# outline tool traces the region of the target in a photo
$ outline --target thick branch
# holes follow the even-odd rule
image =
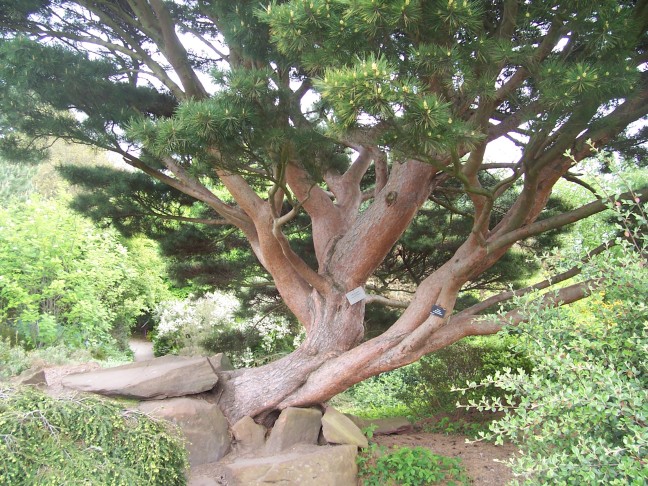
[[[390,299],[382,296],[377,295],[369,294],[365,300],[365,304],[376,304],[388,307],[406,309],[410,303],[394,299]]]
[[[350,184],[359,185],[362,178],[371,164],[377,157],[377,150],[370,147],[361,147],[357,158],[353,162],[349,168],[344,174],[343,179],[345,183]]]
[[[337,279],[341,278],[345,287],[349,289],[363,285],[407,227],[419,208],[428,197],[432,189],[432,179],[438,170],[430,165],[415,161],[408,161],[395,167],[387,184],[369,208],[356,219],[353,225],[336,245],[334,254],[331,258],[330,271]]]
[[[141,170],[148,175],[196,199],[205,203],[213,209],[230,223],[244,230],[251,228],[251,220],[241,211],[226,204],[202,185],[190,179],[183,180],[179,178],[175,179],[157,170],[150,167],[138,158],[124,151],[112,149],[122,156],[125,163]]]
[[[281,232],[278,230],[273,232],[274,235],[282,249],[283,254],[286,259],[301,278],[322,295],[327,295],[330,290],[330,285],[327,280],[307,265],[302,258],[298,256],[290,246],[289,242]]]
[[[125,43],[129,45],[133,51],[134,57],[141,61],[150,69],[157,79],[161,82],[179,99],[183,99],[185,94],[177,83],[174,82],[167,74],[164,68],[151,57],[145,49],[141,46],[141,42],[134,38],[127,32],[110,16],[90,2],[79,2],[95,15],[97,15],[103,24],[109,27],[115,35]],[[115,15],[128,24],[132,25],[135,29],[142,27],[120,9],[116,7],[111,9]],[[66,33],[56,33],[53,32],[49,35],[74,39]],[[85,41],[99,45],[103,45],[101,39]]]
[[[180,41],[175,31],[175,22],[172,18],[167,8],[161,0],[149,0],[153,10],[157,18],[158,27],[162,35],[163,43],[160,47],[178,75],[186,93],[190,97],[200,99],[208,97],[208,94],[192,67],[189,61],[187,51]]]
[[[515,309],[500,317],[468,316],[453,316],[435,339],[452,337],[453,342],[467,336],[496,334],[506,326],[514,326],[528,320],[530,316],[528,312],[519,309]],[[591,279],[561,289],[555,292],[550,292],[543,295],[538,305],[538,309],[567,305],[587,297],[604,283],[604,279]],[[435,346],[433,350],[430,343],[426,347],[426,352],[430,352],[440,348]]]
[[[573,223],[608,209],[610,203],[614,201],[613,197],[606,200],[598,200],[571,211],[543,220],[527,225],[498,237],[490,241],[487,246],[487,251],[491,253],[508,246],[520,240],[554,229]],[[644,198],[648,195],[648,188],[633,192],[628,192],[621,194],[617,199],[621,200],[632,199],[637,196]]]
[[[311,218],[313,227],[313,241],[316,258],[322,268],[326,263],[326,257],[335,238],[339,236],[344,227],[344,222],[339,209],[333,202],[330,196],[320,187],[314,184],[306,172],[306,171],[291,163],[286,168],[286,175],[289,186],[308,214]]]
[[[374,162],[375,171],[376,177],[375,183],[374,196],[378,194],[385,186],[387,182],[389,175],[388,171],[387,158],[385,154],[381,152]]]
[[[582,265],[577,265],[564,272],[556,275],[530,286],[518,290],[505,292],[495,295],[456,314],[453,319],[477,314],[499,303],[504,302],[513,298],[522,296],[538,290],[542,290],[569,279],[581,273]],[[615,241],[611,240],[586,253],[588,254],[579,261],[585,264],[595,256],[600,254],[615,245]]]

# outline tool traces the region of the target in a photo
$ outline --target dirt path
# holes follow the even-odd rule
[[[132,338],[129,342],[129,346],[134,354],[134,361],[136,362],[149,360],[154,358],[153,347],[153,343],[152,343],[143,339]]]

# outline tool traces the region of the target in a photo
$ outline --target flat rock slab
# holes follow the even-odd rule
[[[185,357],[168,355],[148,361],[132,363],[125,365],[84,373],[69,375],[63,378],[62,383],[66,388],[112,396],[119,396],[140,399],[161,399],[201,393],[210,390],[216,385],[218,378],[214,368],[207,357]]]
[[[368,441],[358,426],[348,417],[329,406],[322,417],[322,423],[323,435],[328,443],[337,444],[349,444],[364,448],[368,447]]]
[[[351,415],[345,415],[351,420],[361,429],[367,428],[374,425],[375,429],[372,435],[385,435],[402,434],[410,432],[413,430],[413,426],[407,418],[403,417],[397,417],[382,419],[363,419],[359,417]]]
[[[269,437],[266,443],[266,452],[272,454],[276,454],[286,450],[297,444],[317,444],[319,434],[321,427],[321,420],[322,414],[319,410],[308,408],[300,408],[288,407],[281,412],[272,429]]]
[[[298,445],[279,455],[249,459],[241,459],[225,466],[225,476],[228,485],[233,486],[243,485],[248,486],[283,485],[306,486],[356,486],[358,481],[356,461],[357,447],[350,445],[330,446]]]
[[[230,437],[228,429],[228,422],[217,405],[195,398],[182,397],[162,400],[146,401],[139,404],[139,410],[154,417],[169,421],[179,426],[187,442],[186,446],[191,467],[217,461],[226,455],[230,448]]]

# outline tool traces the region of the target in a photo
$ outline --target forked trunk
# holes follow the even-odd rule
[[[313,291],[310,304],[315,317],[310,326],[310,331],[302,344],[295,351],[280,359],[261,367],[234,371],[220,374],[221,380],[216,390],[219,405],[228,419],[232,424],[244,416],[251,416],[261,421],[272,422],[273,412],[305,383],[309,376],[328,361],[355,347],[362,340],[363,332],[364,302],[350,305],[343,293],[337,292],[325,299]],[[304,406],[313,405],[315,403],[297,403]]]
[[[433,335],[448,324],[448,320],[430,313],[433,305],[438,305],[450,315],[460,288],[471,268],[483,256],[482,251],[467,243],[456,261],[449,262],[438,270],[421,285],[408,309],[387,332],[363,343],[364,300],[351,305],[342,290],[332,291],[325,298],[314,290],[309,297],[309,307],[314,318],[307,327],[307,337],[301,346],[290,355],[262,367],[224,373],[216,391],[219,405],[232,424],[246,415],[268,424],[272,422],[278,411],[289,406],[309,406],[321,403],[361,381],[377,374],[395,369],[417,360],[424,354],[449,344],[461,336],[456,337],[447,342],[436,343]]]

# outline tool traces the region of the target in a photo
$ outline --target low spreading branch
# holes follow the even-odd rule
[[[487,246],[488,253],[493,252],[508,246],[520,240],[571,224],[608,209],[610,204],[615,200],[631,200],[637,197],[644,198],[648,196],[648,187],[643,190],[627,192],[622,194],[616,198],[608,198],[604,200],[598,200],[571,211],[527,225],[507,233],[489,242]]]
[[[369,294],[365,300],[365,304],[376,304],[388,307],[405,309],[409,306],[410,302],[402,301],[394,299],[390,299],[379,295]]]
[[[456,336],[455,341],[467,336],[476,335],[488,335],[497,333],[507,326],[514,326],[526,321],[531,317],[528,310],[514,309],[501,316],[453,316],[441,332]],[[591,279],[571,285],[554,292],[549,292],[540,297],[540,301],[535,305],[539,309],[548,308],[570,304],[587,297],[603,284],[604,279]]]
[[[535,291],[546,289],[556,284],[567,280],[581,274],[581,265],[576,265],[566,271],[556,275],[530,286],[518,290],[505,292],[495,295],[456,314],[453,318],[460,318],[467,316],[475,315],[488,309],[497,304],[519,297],[529,294]],[[591,260],[593,257],[602,253],[616,244],[614,239],[604,243],[587,253],[588,254],[579,261],[585,263]]]

